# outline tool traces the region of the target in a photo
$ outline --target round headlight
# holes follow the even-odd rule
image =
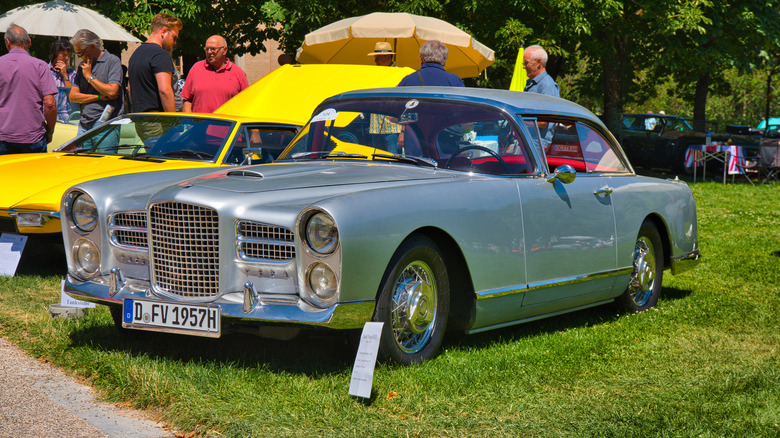
[[[338,286],[338,281],[335,274],[330,267],[322,263],[318,263],[309,269],[307,281],[310,290],[315,295],[317,299],[321,300],[323,304],[335,296]]]
[[[71,209],[71,218],[78,229],[87,232],[94,230],[97,224],[98,215],[96,205],[90,196],[86,194],[79,194],[73,201]]]
[[[87,275],[93,275],[98,272],[100,265],[100,254],[98,249],[94,243],[87,239],[79,239],[74,244],[72,251],[73,257],[75,261],[80,268],[81,273]]]
[[[337,247],[339,235],[335,222],[331,216],[323,212],[319,212],[311,216],[306,226],[306,233],[307,243],[310,248],[316,252],[322,254],[328,254],[333,252]]]

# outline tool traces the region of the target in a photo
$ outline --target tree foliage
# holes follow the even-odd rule
[[[733,71],[750,74],[759,69],[772,73],[780,62],[780,14],[775,0],[380,0],[371,3],[353,0],[221,0],[217,2],[200,0],[74,0],[79,4],[98,10],[142,38],[155,13],[168,12],[182,19],[184,26],[175,54],[184,56],[187,65],[202,57],[202,45],[211,34],[222,34],[232,44],[231,53],[236,55],[260,53],[265,50],[264,40],[277,40],[284,52],[294,56],[306,33],[340,19],[376,12],[406,12],[440,18],[463,29],[496,52],[496,61],[483,77],[467,80],[467,85],[508,88],[518,49],[531,44],[542,44],[550,55],[548,70],[560,83],[564,96],[603,113],[608,126],[615,133],[624,107],[657,98],[657,93],[673,92],[677,98],[692,103],[694,118],[705,118],[708,93],[728,94],[734,81]],[[0,11],[19,6],[19,0],[0,0]],[[675,84],[674,89],[659,87],[663,82]],[[26,4],[37,0],[21,0]]]

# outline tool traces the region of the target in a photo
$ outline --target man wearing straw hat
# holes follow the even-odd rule
[[[368,54],[368,56],[373,56],[375,65],[380,66],[395,66],[393,62],[393,57],[395,54],[390,43],[386,42],[376,42],[374,51]]]

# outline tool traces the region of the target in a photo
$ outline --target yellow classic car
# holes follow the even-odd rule
[[[285,65],[275,70],[223,105],[214,114],[176,113],[142,113],[122,115],[60,146],[52,153],[4,155],[0,157],[0,232],[56,236],[60,233],[59,206],[62,195],[67,188],[83,181],[121,174],[184,168],[239,165],[246,157],[256,157],[255,162],[268,162],[275,158],[309,119],[314,108],[325,98],[347,91],[368,88],[394,86],[413,69],[350,65]]]

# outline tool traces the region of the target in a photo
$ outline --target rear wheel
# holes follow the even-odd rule
[[[660,293],[663,275],[663,249],[659,233],[655,225],[649,221],[645,221],[640,228],[633,252],[633,269],[629,285],[619,300],[625,310],[631,312],[640,312],[652,307],[657,303]]]
[[[384,323],[380,340],[380,354],[383,358],[405,365],[422,362],[436,356],[445,334],[449,309],[449,285],[446,266],[435,243],[423,236],[416,236],[403,243],[390,262],[390,269],[382,285],[373,320]]]

